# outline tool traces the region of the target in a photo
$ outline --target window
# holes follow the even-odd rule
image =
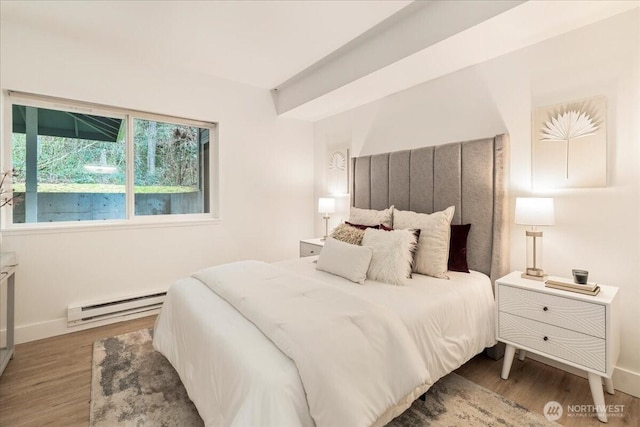
[[[184,214],[208,212],[208,199],[206,195],[207,181],[206,177],[209,136],[208,129],[199,127],[140,119],[134,119],[135,201],[135,215]]]
[[[14,169],[12,212],[8,224],[23,224],[113,220],[148,221],[150,217],[165,221],[179,219],[212,218],[211,200],[212,192],[211,149],[214,124],[119,109],[11,93],[7,96],[10,114],[10,138],[3,138],[11,141],[10,156],[4,156],[4,170]]]

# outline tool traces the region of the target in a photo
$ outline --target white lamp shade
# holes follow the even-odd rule
[[[328,214],[330,213],[334,213],[335,211],[335,199],[333,198],[319,198],[318,205],[318,213]]]
[[[515,219],[516,224],[524,225],[541,226],[554,225],[554,207],[553,198],[516,198]]]

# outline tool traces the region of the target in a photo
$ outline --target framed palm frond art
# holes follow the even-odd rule
[[[534,109],[532,120],[532,181],[534,189],[551,189],[572,188],[605,187],[607,183],[606,169],[607,155],[606,99],[603,95],[583,100]]]
[[[346,194],[349,192],[349,151],[347,147],[329,149],[327,153],[327,175],[328,193],[333,195]]]

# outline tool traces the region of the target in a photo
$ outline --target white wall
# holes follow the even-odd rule
[[[544,267],[550,274],[568,276],[572,268],[589,269],[591,279],[620,287],[623,328],[621,353],[615,387],[640,395],[640,312],[640,284],[638,270],[640,263],[640,160],[638,146],[640,142],[640,12],[635,10],[487,62],[426,83],[339,115],[315,123],[315,159],[316,196],[325,193],[324,159],[327,148],[350,142],[352,156],[385,152],[508,133],[511,140],[510,197],[531,195],[531,113],[534,108],[601,95],[606,95],[608,106],[608,186],[604,188],[556,191],[540,195],[555,197],[556,226],[544,229]],[[524,226],[511,225],[511,268],[522,270],[525,264]],[[343,200],[343,212],[334,214],[333,225],[347,214],[348,201]],[[322,222],[316,220],[316,235],[322,234]]]
[[[312,235],[314,213],[313,188],[313,131],[311,123],[277,118],[269,91],[179,70],[180,58],[175,58],[176,66],[172,69],[136,62],[135,57],[120,56],[121,46],[102,46],[91,42],[89,34],[78,34],[73,39],[52,31],[47,33],[29,26],[3,21],[1,28],[0,88],[60,97],[219,123],[220,171],[220,201],[222,220],[219,224],[56,233],[29,233],[3,232],[2,251],[17,251],[20,264],[17,271],[16,306],[17,341],[21,342],[70,331],[66,327],[66,307],[73,302],[83,302],[168,287],[173,281],[203,267],[241,259],[252,258],[270,261],[298,257],[298,240]],[[216,54],[214,48],[205,54]]]

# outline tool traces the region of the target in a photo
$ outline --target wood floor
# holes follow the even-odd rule
[[[97,339],[120,334],[153,326],[156,316],[142,318],[37,341],[17,345],[14,358],[10,361],[0,379],[0,426],[87,426],[89,422],[89,413],[92,349],[93,342]]]
[[[618,391],[613,395],[605,394],[605,404],[610,405],[624,405],[622,418],[609,416],[607,424],[600,423],[594,413],[589,413],[584,416],[567,416],[567,405],[593,405],[588,380],[530,359],[523,361],[514,358],[508,381],[500,379],[502,360],[495,361],[483,355],[479,355],[460,368],[455,372],[465,378],[513,401],[533,412],[543,414],[544,405],[550,401],[556,401],[562,405],[564,412],[563,416],[556,422],[562,425],[574,427],[591,426],[640,426],[640,399]]]
[[[92,346],[94,340],[152,326],[155,320],[153,316],[19,345],[15,348],[17,353],[0,378],[0,426],[88,426],[89,412]],[[459,375],[510,399],[533,412],[540,413],[547,401],[555,400],[565,407],[565,413],[558,423],[567,426],[602,426],[595,417],[567,417],[566,405],[593,404],[587,380],[532,360],[514,361],[509,380],[500,380],[501,361],[495,361],[480,355],[456,371]],[[619,392],[612,396],[605,394],[606,404],[624,405],[623,417],[609,417],[609,426],[628,425],[633,427],[640,425],[640,399]]]

